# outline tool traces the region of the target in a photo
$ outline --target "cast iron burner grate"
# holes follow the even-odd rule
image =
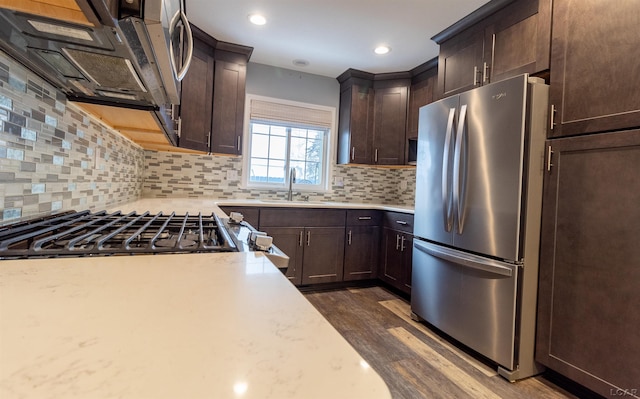
[[[238,251],[236,247],[220,220],[215,214],[207,215],[191,215],[187,213],[183,215],[157,213],[153,214],[147,212],[140,214],[133,212],[126,214],[120,212],[108,213],[104,211],[93,213],[86,211],[81,212],[69,211],[0,227],[0,259],[12,259],[99,256],[144,254],[218,252]]]

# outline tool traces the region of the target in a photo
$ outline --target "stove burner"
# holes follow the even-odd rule
[[[141,214],[133,212],[128,214],[84,211],[82,212],[68,212],[0,227],[0,259],[18,259],[39,257],[129,255],[140,254],[180,253],[238,251],[225,228],[216,215],[198,215],[152,214],[148,212]]]

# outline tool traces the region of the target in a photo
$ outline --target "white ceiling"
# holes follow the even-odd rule
[[[486,3],[488,0],[186,0],[187,17],[194,24],[218,40],[254,47],[250,61],[335,78],[347,69],[352,68],[374,73],[407,71],[438,55],[438,47],[430,38]],[[251,25],[246,16],[253,13],[260,13],[267,17],[267,24],[262,26]],[[393,48],[387,55],[376,55],[372,50],[381,43]],[[292,63],[298,58],[310,62],[307,67],[299,67]]]

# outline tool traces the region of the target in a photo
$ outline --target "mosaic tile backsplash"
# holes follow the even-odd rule
[[[143,188],[143,197],[201,197],[225,199],[286,199],[287,190],[260,190],[241,188],[239,183],[242,179],[242,158],[210,155],[145,151],[145,174]],[[309,196],[309,200],[384,204],[393,205],[413,206],[415,190],[415,168],[395,169],[348,165],[333,165],[332,176],[342,178],[343,186],[332,186],[330,192],[299,192],[294,199],[302,200],[302,196]],[[230,169],[236,171],[237,178],[228,179],[227,173]]]
[[[66,101],[65,96],[0,51],[0,224],[10,223],[20,218],[32,217],[60,210],[82,209],[99,210],[146,197],[200,197],[226,199],[285,199],[287,190],[251,190],[239,187],[242,176],[242,157],[236,157],[182,153],[146,151],[114,131],[93,120],[88,114]],[[415,169],[390,169],[360,166],[333,165],[332,176],[342,178],[343,186],[333,186],[329,192],[299,192],[296,197],[309,196],[309,200],[366,203],[413,206],[415,186]],[[229,170],[234,171],[237,177],[228,179]]]
[[[67,102],[64,95],[0,51],[0,222],[9,222],[20,217],[30,217],[58,210],[79,209],[103,209],[112,204],[136,200],[141,196],[144,167],[144,150],[117,133],[95,122],[85,113]]]

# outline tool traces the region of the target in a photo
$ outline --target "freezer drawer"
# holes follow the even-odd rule
[[[515,362],[515,339],[517,283],[519,272],[518,266],[461,252],[416,239],[414,239],[413,257],[411,309],[413,313],[457,340],[509,370],[513,370]]]

